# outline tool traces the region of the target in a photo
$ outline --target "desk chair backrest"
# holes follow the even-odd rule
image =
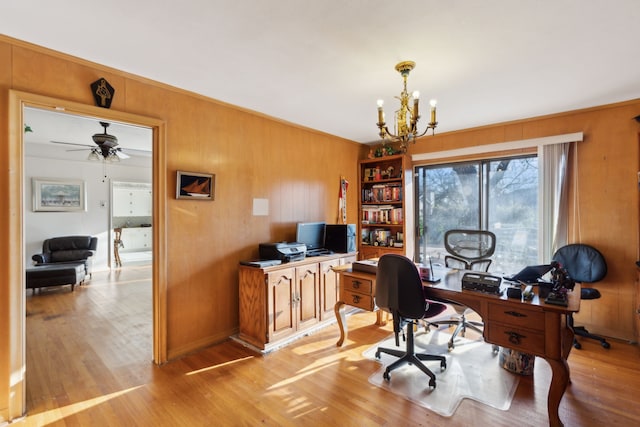
[[[445,233],[444,241],[444,245],[448,255],[445,256],[446,267],[487,272],[492,261],[490,257],[494,254],[496,246],[496,237],[493,232],[486,230],[451,229]]]
[[[590,245],[582,244],[569,244],[558,249],[553,257],[575,282],[584,283],[594,283],[603,279],[607,273],[607,265],[604,256],[596,249]],[[610,345],[604,337],[591,333],[583,326],[574,326],[573,313],[567,316],[568,325],[575,333],[573,344],[576,349],[580,349],[581,345],[576,336],[593,339],[599,341],[604,348],[609,349]],[[584,300],[593,300],[601,297],[599,290],[595,288],[582,286],[580,296]]]
[[[425,299],[422,282],[416,265],[409,258],[396,254],[385,254],[378,260],[376,279],[376,305],[390,312],[395,316],[411,319],[422,319],[425,315],[428,305]]]
[[[559,262],[561,266],[566,269],[569,275],[574,281],[582,283],[593,283],[601,280],[607,275],[607,265],[604,256],[596,249],[590,245],[582,244],[570,244],[560,248],[553,256],[553,260]]]

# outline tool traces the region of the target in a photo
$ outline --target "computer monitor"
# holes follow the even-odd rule
[[[298,223],[296,229],[296,242],[306,244],[307,251],[315,249],[320,249],[324,248],[326,222],[307,222],[305,223]]]

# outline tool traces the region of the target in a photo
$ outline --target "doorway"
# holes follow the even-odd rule
[[[166,194],[165,161],[165,123],[161,120],[82,104],[19,91],[11,90],[9,96],[9,121],[10,125],[9,146],[9,167],[16,173],[12,175],[8,204],[13,212],[23,213],[9,217],[9,228],[15,235],[9,236],[15,244],[9,247],[9,271],[10,283],[9,287],[12,312],[12,321],[9,326],[10,348],[9,362],[12,372],[22,372],[20,376],[12,380],[10,393],[12,406],[16,413],[25,413],[25,375],[30,369],[26,365],[25,344],[26,330],[24,269],[28,266],[25,260],[25,224],[23,208],[25,204],[25,172],[24,157],[25,147],[24,138],[25,124],[23,119],[25,107],[53,111],[62,111],[68,114],[146,127],[152,130],[153,139],[152,150],[152,183],[153,193],[159,195]],[[156,226],[153,235],[152,289],[153,325],[153,363],[160,364],[167,361],[166,338],[166,259],[166,237],[163,232],[166,220],[165,213],[166,197],[153,197],[153,216]]]

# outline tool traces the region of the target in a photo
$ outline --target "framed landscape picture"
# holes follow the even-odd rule
[[[55,212],[82,211],[86,211],[86,193],[84,180],[67,180],[44,178],[32,178],[33,204],[33,210],[36,212]]]
[[[215,179],[215,175],[211,174],[190,172],[177,171],[176,199],[214,200]]]

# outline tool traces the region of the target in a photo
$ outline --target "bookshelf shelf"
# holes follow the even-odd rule
[[[395,155],[372,159],[362,160],[359,165],[359,184],[360,188],[359,211],[360,216],[359,227],[359,253],[360,259],[374,258],[388,252],[405,254],[410,257],[413,253],[412,222],[412,178],[411,168],[409,158],[405,155]]]

